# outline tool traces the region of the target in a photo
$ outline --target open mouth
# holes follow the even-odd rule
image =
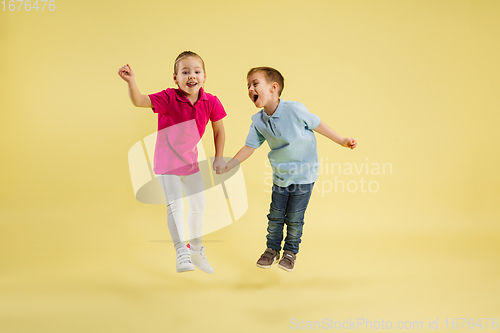
[[[254,102],[256,102],[258,98],[258,95],[255,94],[255,96],[254,94],[252,98]]]
[[[197,85],[197,83],[195,82],[189,82],[188,81],[187,86],[191,88]]]

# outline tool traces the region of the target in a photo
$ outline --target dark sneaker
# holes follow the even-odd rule
[[[283,254],[283,256],[278,265],[278,267],[285,270],[289,272],[293,271],[295,263],[296,257],[296,255],[290,251],[286,250],[285,250]]]
[[[268,247],[257,262],[257,266],[261,268],[265,268],[265,269],[269,268],[278,261],[280,256],[279,251],[274,250]]]

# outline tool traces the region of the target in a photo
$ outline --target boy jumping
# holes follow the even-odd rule
[[[303,103],[279,99],[284,86],[284,79],[280,72],[273,68],[267,67],[257,67],[250,70],[247,75],[247,83],[249,97],[260,111],[252,116],[252,122],[245,144],[234,157],[226,164],[224,172],[228,171],[247,159],[254,151],[267,141],[271,150],[268,155],[273,172],[272,200],[268,220],[267,248],[256,263],[259,268],[269,268],[280,259],[280,255],[284,225],[287,225],[283,256],[277,266],[289,272],[293,271],[303,230],[304,216],[312,191],[314,184],[319,175],[319,165],[316,140],[313,130],[325,136],[343,147],[354,149],[358,143],[353,139],[341,137],[315,115],[310,113]]]

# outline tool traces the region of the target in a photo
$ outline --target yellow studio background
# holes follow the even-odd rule
[[[496,332],[494,318],[500,319],[499,171],[500,1],[239,1],[55,1],[55,11],[18,9],[9,12],[8,0],[0,13],[0,65],[1,183],[0,332],[283,332],[306,329],[354,330],[349,323],[364,319],[355,331],[368,332],[393,325],[391,330],[413,332],[457,330],[471,332]],[[204,237],[205,251],[216,273],[175,273],[175,255],[166,224],[166,206],[141,204],[134,199],[126,155],[131,146],[157,129],[157,118],[150,110],[135,108],[129,101],[126,84],[117,74],[119,66],[131,64],[141,93],[153,93],[172,86],[173,61],[180,52],[190,49],[205,59],[207,74],[206,90],[218,96],[227,110],[225,156],[233,156],[243,144],[255,109],[246,92],[246,72],[253,66],[275,66],[285,77],[284,99],[300,101],[341,135],[355,138],[359,144],[352,152],[317,134],[319,155],[324,167],[307,211],[301,248],[294,273],[254,266],[264,249],[270,193],[266,143],[242,166],[248,193],[248,213],[227,227]],[[210,125],[203,140],[208,155],[214,154]]]

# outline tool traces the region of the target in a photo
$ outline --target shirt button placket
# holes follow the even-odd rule
[[[281,136],[280,132],[279,132],[277,127],[273,120],[273,118],[269,118],[271,119],[269,120],[271,129],[276,137],[277,137]]]
[[[271,121],[271,117],[268,121],[269,126],[271,131],[274,135],[276,135],[274,131],[272,122]]]

